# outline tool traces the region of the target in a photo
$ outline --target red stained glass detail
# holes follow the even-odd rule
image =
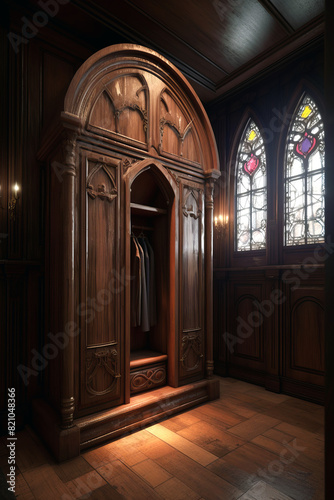
[[[259,159],[255,156],[252,153],[251,156],[249,160],[244,164],[244,168],[246,172],[250,175],[251,175],[255,172],[259,165]]]
[[[305,133],[304,137],[302,138],[296,146],[296,151],[299,155],[304,157],[305,158],[311,153],[314,148],[316,144],[316,138]]]

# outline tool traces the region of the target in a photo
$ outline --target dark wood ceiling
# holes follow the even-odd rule
[[[174,63],[190,80],[203,102],[209,102],[295,51],[323,35],[325,0],[125,0],[71,0],[68,4],[61,5],[58,14],[52,21],[95,48],[100,48],[114,43],[129,42],[141,44],[155,49]],[[38,6],[37,0],[30,0],[29,4],[34,7]]]

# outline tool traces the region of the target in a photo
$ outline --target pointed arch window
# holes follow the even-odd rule
[[[324,241],[325,178],[324,163],[325,151],[323,122],[317,106],[309,95],[305,95],[293,116],[287,140],[285,163],[285,175],[284,179],[285,191],[285,222],[284,234],[286,246],[301,245],[319,243]]]
[[[264,142],[259,129],[253,120],[249,120],[241,139],[238,151],[237,160],[236,173],[235,242],[235,247],[237,251],[263,250],[266,246],[267,197],[267,177],[266,158]]]

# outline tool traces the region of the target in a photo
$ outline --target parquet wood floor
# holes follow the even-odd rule
[[[324,442],[323,407],[281,394],[271,393],[262,388],[229,378],[219,378],[221,386],[221,395],[220,399],[192,409],[105,445],[84,452],[76,459],[60,464],[56,463],[40,441],[35,432],[28,427],[17,433],[16,462],[17,471],[15,495],[18,500],[70,500],[74,499],[187,500],[323,500]],[[0,443],[0,463],[3,473],[7,475],[7,458],[6,437],[2,437]],[[2,489],[0,499],[15,498]]]

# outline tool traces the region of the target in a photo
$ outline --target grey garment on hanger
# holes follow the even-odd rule
[[[150,266],[149,285],[149,308],[150,322],[150,326],[155,326],[157,321],[156,300],[156,286],[155,265],[155,261],[154,252],[148,240],[146,240],[147,250],[148,248]]]
[[[150,330],[149,314],[148,307],[149,306],[148,301],[147,289],[146,282],[147,282],[146,277],[146,264],[145,253],[140,241],[136,239],[140,253],[141,259],[141,288],[142,292],[141,297],[141,322],[140,326],[142,331],[145,332]]]
[[[132,237],[131,260],[131,273],[133,277],[133,280],[131,284],[131,326],[135,327],[140,326],[141,322],[141,302],[142,298],[141,281],[141,260],[140,251],[135,237]]]

